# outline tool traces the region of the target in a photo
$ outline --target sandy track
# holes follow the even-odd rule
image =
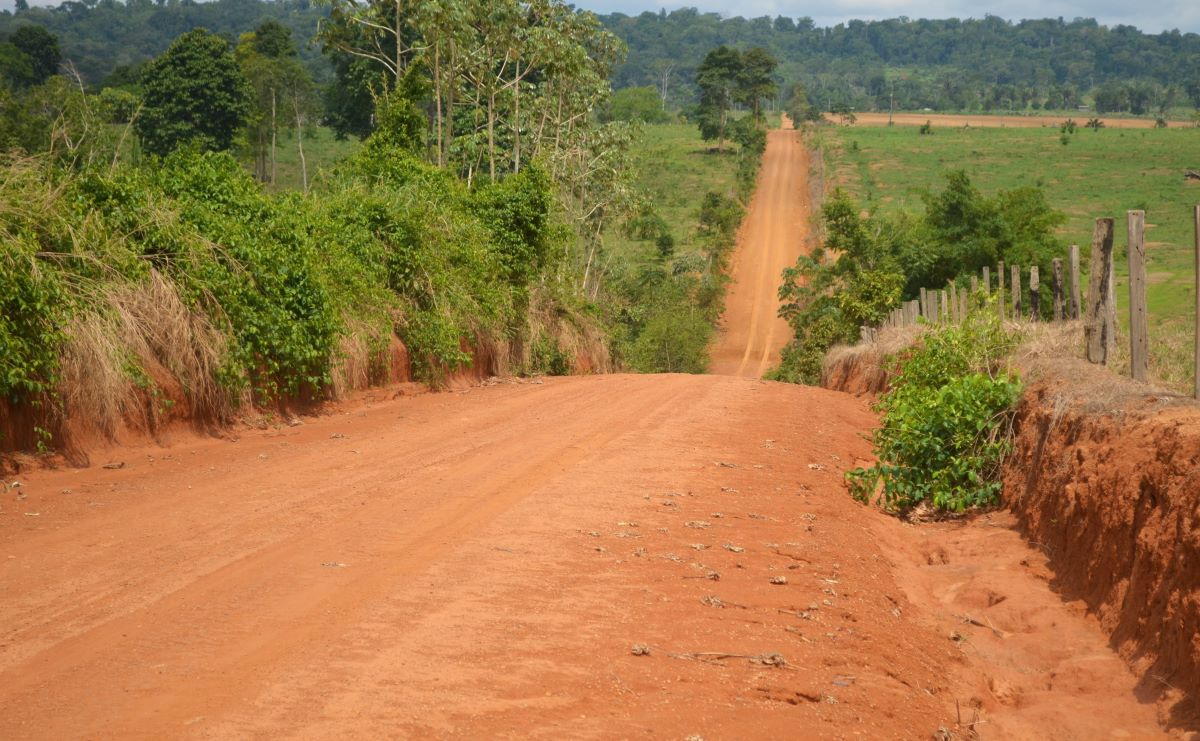
[[[1002,526],[919,531],[857,505],[845,495],[840,473],[869,452],[860,434],[873,420],[864,403],[844,394],[733,377],[611,376],[562,379],[366,403],[297,427],[242,432],[240,441],[186,439],[174,446],[111,451],[126,467],[34,473],[0,503],[0,739],[75,738],[685,737],[923,737],[976,711],[1006,738],[1087,738],[1124,732],[1139,738],[1156,735],[1152,710],[1133,699],[1133,680],[1086,618],[1064,607],[1045,584],[1044,560]],[[1009,634],[1003,639],[960,619],[967,612]],[[775,654],[786,666],[747,659]]]
[[[896,125],[920,126],[929,120],[934,126],[953,127],[961,127],[966,126],[988,128],[1002,127],[1015,128],[1035,128],[1048,127],[1057,128],[1072,115],[1043,116],[1024,116],[951,114],[897,113],[892,117]],[[1102,118],[1106,128],[1153,128],[1155,124],[1153,119]],[[866,113],[856,114],[856,124],[871,126],[887,125],[889,118],[888,113]],[[1085,112],[1073,115],[1080,127],[1094,115]],[[1173,121],[1168,123],[1168,127],[1181,127],[1192,125],[1185,122]]]
[[[728,288],[720,335],[712,348],[710,370],[716,374],[760,377],[779,361],[779,353],[790,338],[790,327],[777,314],[779,306],[778,293],[782,271],[793,265],[804,249],[808,234],[808,154],[799,132],[792,130],[785,120],[785,129],[769,131],[756,189],[739,234],[731,265],[731,284]]]

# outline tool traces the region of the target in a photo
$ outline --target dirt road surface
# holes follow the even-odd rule
[[[123,467],[34,472],[0,501],[0,738],[378,738],[423,737],[596,738],[918,738],[979,719],[978,731],[994,738],[1150,738],[1159,733],[1151,709],[1133,698],[1133,679],[1080,608],[1062,605],[1047,586],[1044,561],[1000,521],[915,529],[852,502],[841,484],[841,472],[870,454],[861,432],[873,423],[865,403],[846,394],[735,377],[596,376],[488,386],[461,392],[364,401],[298,426],[241,431],[237,440],[181,436],[173,446],[114,449],[97,458]]]
[[[896,125],[920,126],[929,121],[935,126],[948,127],[961,127],[966,126],[988,128],[1000,127],[1017,128],[1059,127],[1070,116],[1065,114],[1054,116],[1012,116],[983,114],[975,115],[908,113],[897,113],[892,117]],[[1154,128],[1155,121],[1150,119],[1101,118],[1106,128]],[[889,120],[889,113],[867,113],[856,114],[856,125],[878,126],[887,124]],[[1078,124],[1082,126],[1093,115],[1085,112],[1075,115]],[[1173,121],[1168,123],[1168,127],[1179,127],[1191,125],[1185,122]],[[832,120],[837,120],[835,116],[830,115]]]
[[[770,135],[762,177],[735,261],[735,285],[713,376],[601,376],[490,384],[456,392],[395,397],[382,389],[298,424],[236,430],[219,439],[176,431],[173,443],[93,451],[91,468],[33,471],[0,492],[0,739],[259,738],[928,738],[942,728],[960,738],[1159,738],[1154,709],[1134,697],[1135,681],[1080,605],[1065,604],[1052,592],[1045,557],[1022,542],[1003,514],[936,526],[911,527],[850,500],[841,474],[871,455],[863,435],[876,421],[864,401],[839,392],[758,381],[788,334],[775,315],[778,276],[804,246],[807,161],[795,132]]]
[[[805,248],[808,235],[808,154],[799,132],[792,130],[785,118],[783,129],[770,131],[756,189],[739,234],[731,265],[731,282],[727,294],[720,335],[712,350],[710,371],[717,374],[760,377],[779,361],[780,352],[791,336],[787,322],[777,316],[779,306],[778,293],[782,271],[793,264]]]

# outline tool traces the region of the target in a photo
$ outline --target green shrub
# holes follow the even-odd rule
[[[48,265],[38,265],[35,246],[25,241],[0,239],[0,303],[0,381],[0,396],[12,399],[39,395],[53,390],[58,375],[58,348],[64,338],[62,329],[67,313],[68,296],[60,275]]]
[[[891,388],[874,406],[881,414],[881,425],[872,438],[878,462],[871,467],[853,469],[845,475],[852,495],[865,502],[876,496],[890,511],[904,511],[924,502],[937,509],[956,512],[997,504],[1000,492],[999,467],[1011,447],[1009,436],[1013,411],[1022,386],[1016,377],[1001,367],[1001,358],[1014,345],[1015,337],[1004,330],[990,312],[976,312],[963,326],[939,329],[923,335],[920,345],[898,356]]]

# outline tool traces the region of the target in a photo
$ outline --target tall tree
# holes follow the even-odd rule
[[[250,124],[252,144],[256,157],[256,170],[261,181],[275,183],[277,138],[280,128],[290,128],[295,122],[295,110],[282,111],[286,99],[289,108],[295,108],[294,103],[298,96],[308,99],[312,94],[312,82],[307,72],[296,58],[297,50],[291,39],[291,30],[275,21],[268,20],[258,26],[254,32],[242,35],[236,51],[237,59],[254,92],[255,111]],[[311,105],[307,102],[304,107],[306,112],[311,111]]]
[[[9,42],[28,57],[32,75],[32,84],[39,85],[58,72],[62,58],[57,37],[40,25],[23,25],[12,34]]]
[[[164,155],[184,144],[192,143],[203,149],[224,150],[230,147],[236,134],[248,120],[252,105],[251,90],[226,41],[204,29],[195,29],[180,36],[166,51],[147,66],[142,77],[144,92],[142,112],[135,127],[147,152]]]
[[[701,134],[705,140],[717,139],[719,152],[723,147],[729,115],[739,89],[739,81],[743,68],[742,55],[738,50],[722,45],[709,52],[696,71],[696,83],[700,90],[699,119],[698,123]]]
[[[773,98],[777,93],[777,85],[772,76],[779,62],[766,50],[761,47],[753,47],[742,54],[742,67],[739,75],[736,100],[751,109],[756,122],[761,120],[761,104],[764,99]]]

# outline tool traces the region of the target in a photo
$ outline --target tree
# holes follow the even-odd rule
[[[760,106],[763,99],[773,98],[777,92],[777,85],[772,76],[779,62],[767,51],[760,47],[755,47],[746,51],[742,56],[742,68],[738,76],[738,87],[736,100],[750,108],[756,121],[762,119]]]
[[[792,86],[791,93],[785,104],[786,110],[793,123],[798,124],[803,121],[814,120],[820,118],[820,111],[811,105],[806,88],[803,84],[797,83]]]
[[[739,85],[739,78],[743,70],[742,55],[738,50],[722,45],[708,53],[696,72],[696,82],[700,90],[700,104],[698,110],[699,126],[702,137],[709,141],[716,139],[718,143],[718,151],[722,150],[729,116]]]
[[[11,35],[9,42],[28,58],[32,75],[32,85],[39,85],[58,72],[61,61],[61,53],[59,49],[58,38],[40,25],[23,25]]]
[[[28,56],[12,43],[6,42],[0,42],[0,89],[8,87],[18,90],[28,88],[34,84],[34,72]]]
[[[247,123],[252,107],[251,90],[226,41],[204,29],[195,29],[180,36],[164,53],[149,64],[142,76],[144,90],[143,109],[135,127],[146,151],[163,156],[184,144],[193,144],[203,150],[229,150],[236,133]]]
[[[251,125],[252,145],[256,154],[256,168],[260,181],[275,183],[277,137],[281,127],[290,128],[298,119],[297,102],[303,98],[304,119],[311,114],[313,90],[311,78],[296,58],[297,52],[291,38],[291,30],[274,21],[268,20],[257,27],[254,32],[242,35],[235,54],[254,93],[255,112]],[[298,140],[303,168],[302,137]],[[281,111],[286,99],[290,110]]]

